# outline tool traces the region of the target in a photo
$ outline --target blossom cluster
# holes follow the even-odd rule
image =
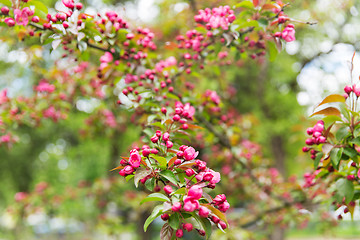
[[[233,22],[236,18],[236,17],[233,10],[231,10],[229,6],[222,6],[215,8],[211,9],[207,8],[203,10],[199,10],[199,14],[194,16],[195,21],[198,22],[205,23],[206,27],[208,30],[220,28],[220,27],[224,30],[228,30],[229,28],[229,24]]]

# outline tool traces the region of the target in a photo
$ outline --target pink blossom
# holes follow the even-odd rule
[[[195,113],[195,108],[192,106],[190,106],[190,103],[187,103],[184,105],[183,112],[184,117],[191,118],[192,118]],[[185,114],[186,113],[188,114]],[[186,115],[188,116],[185,116]]]
[[[29,22],[28,17],[31,16],[31,10],[29,8],[25,8],[21,10],[20,9],[16,9],[14,10],[14,14],[15,20],[18,25],[21,25],[26,26],[28,23]]]
[[[360,168],[357,173],[358,178],[360,178]]]
[[[41,92],[46,92],[51,93],[55,90],[55,86],[45,81],[41,81],[38,86],[35,87],[36,91]]]
[[[28,195],[27,193],[23,192],[17,192],[14,197],[15,199],[15,201],[19,202],[25,199]]]
[[[175,234],[177,238],[182,238],[183,236],[183,230],[181,229],[177,229]]]
[[[5,143],[10,142],[11,138],[9,134],[7,134],[0,137],[0,144],[1,142]]]
[[[109,52],[105,52],[103,56],[100,57],[100,62],[104,63],[108,63],[113,61],[113,55]]]
[[[140,166],[141,161],[141,157],[139,153],[136,149],[134,149],[130,151],[130,155],[129,162],[132,166],[132,167],[137,168]]]
[[[193,185],[189,190],[188,193],[188,197],[196,200],[200,199],[202,197],[203,191],[201,187],[197,185]]]
[[[293,25],[291,24],[289,24],[289,26],[288,24],[282,32],[282,35],[281,35],[283,39],[287,42],[291,42],[295,40],[295,30]]]
[[[187,196],[184,200],[184,204],[183,209],[188,212],[192,212],[196,210],[200,207],[200,205],[198,201],[199,200],[193,199],[194,198]]]
[[[0,105],[7,102],[9,98],[7,96],[7,89],[5,89],[1,91],[0,94]]]
[[[195,149],[192,147],[187,147],[184,151],[184,153],[183,158],[187,161],[189,161],[195,159],[198,155],[199,152],[195,152]]]

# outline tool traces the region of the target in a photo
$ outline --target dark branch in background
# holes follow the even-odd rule
[[[192,11],[196,14],[198,13],[197,8],[196,0],[189,0],[190,6]]]

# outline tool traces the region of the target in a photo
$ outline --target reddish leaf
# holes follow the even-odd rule
[[[168,166],[171,167],[174,163],[177,158],[177,156],[174,156],[173,159],[172,157],[168,163]]]
[[[256,8],[258,6],[259,2],[259,0],[253,0],[253,4]]]
[[[204,129],[204,128],[197,125],[189,124],[188,125],[189,129]]]
[[[262,10],[271,10],[275,8],[277,8],[279,7],[273,4],[265,4],[262,6]]]
[[[120,170],[124,168],[124,166],[119,166],[117,167],[112,169],[109,171]]]
[[[341,95],[337,94],[333,94],[328,96],[316,107],[318,107],[322,105],[327,103],[338,102],[345,102],[345,97]]]
[[[311,117],[317,115],[328,115],[326,116],[332,115],[339,116],[341,115],[340,111],[336,108],[332,107],[327,107],[329,108],[326,108],[322,110],[316,112],[309,116]]]
[[[172,236],[174,231],[168,223],[165,223],[162,228],[160,232],[160,239],[163,240],[171,240]]]

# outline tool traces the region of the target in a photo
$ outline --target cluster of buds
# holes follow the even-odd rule
[[[128,160],[124,158],[120,161],[120,165],[124,167],[119,171],[119,173],[120,175],[125,177],[129,175],[133,174],[136,169],[140,167],[141,161],[141,156],[138,151],[137,149],[134,149],[130,151],[130,156],[128,159]]]
[[[350,95],[352,91],[355,94],[356,98],[360,97],[360,87],[357,87],[355,83],[353,86],[348,85],[344,87],[344,92],[345,92],[344,96],[346,100]]]
[[[228,30],[229,28],[229,24],[233,22],[236,18],[236,17],[233,10],[231,10],[229,6],[222,6],[215,8],[211,9],[207,8],[204,10],[199,10],[199,14],[194,16],[195,21],[201,23],[205,23],[205,25],[208,30],[220,28],[220,27],[224,30]]]
[[[155,135],[152,137],[151,138],[151,142],[153,142],[155,144],[159,142],[159,140],[161,140],[165,143],[162,143],[169,149],[173,147],[173,143],[170,140],[170,134],[167,132],[166,131],[163,135],[162,132],[159,130],[157,130]]]
[[[324,122],[321,120],[320,120],[313,126],[315,127],[309,128],[307,130],[307,134],[312,137],[306,139],[305,143],[310,146],[315,144],[317,145],[325,143],[327,141],[325,136],[323,135],[324,127]],[[311,149],[307,147],[304,147],[303,150],[305,152],[309,151]]]
[[[34,11],[27,7],[26,7],[22,9],[15,9],[14,12],[14,18],[10,17],[5,18],[4,21],[9,27],[12,27],[16,25],[21,25],[25,26],[28,25],[29,21],[29,18],[34,15]],[[9,15],[9,8],[5,6],[1,8],[1,13],[4,15]],[[32,19],[33,22],[37,22],[37,21],[39,18],[35,16]]]
[[[284,29],[282,32],[277,32],[273,35],[276,37],[284,39],[287,42],[291,42],[296,40],[295,35],[295,26],[292,24],[288,24]]]

